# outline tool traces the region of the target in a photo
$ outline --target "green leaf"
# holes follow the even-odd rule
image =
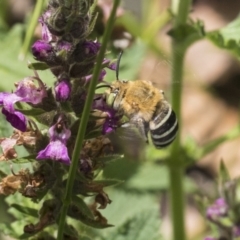
[[[102,235],[102,239],[115,239],[115,235],[119,235],[118,234],[119,229],[127,223],[134,221],[138,222],[138,218],[141,218],[141,214],[145,215],[145,211],[153,214],[155,224],[154,222],[153,224],[150,216],[149,222],[145,222],[146,225],[150,224],[149,229],[157,225],[158,230],[154,231],[149,235],[150,237],[158,233],[160,226],[159,215],[159,199],[156,199],[156,196],[153,197],[152,195],[139,193],[135,192],[124,191],[120,189],[116,190],[117,189],[109,189],[107,193],[112,201],[112,203],[105,209],[101,211],[108,220],[108,221],[112,223],[117,227],[105,229],[103,233],[103,231],[96,230],[96,236]],[[135,239],[139,239],[132,236],[132,240]],[[142,231],[139,228],[138,231]],[[146,237],[145,239],[151,239]],[[144,221],[146,220],[144,216]],[[159,240],[162,238],[158,238]]]
[[[72,199],[73,203],[80,209],[82,210],[82,213],[88,217],[93,219],[94,217],[92,212],[82,198],[75,196],[73,196]]]
[[[134,176],[126,182],[125,187],[127,188],[141,190],[157,190],[164,189],[168,188],[169,183],[168,182],[168,171],[166,167],[166,166],[154,164],[146,163],[142,164]]]
[[[141,211],[140,211],[130,218],[126,220],[123,224],[117,227],[106,239],[123,240],[131,240],[135,239],[140,240],[158,240],[163,239],[160,234],[159,227],[160,229],[160,218],[159,209],[155,208],[148,208],[150,209],[145,209]]]
[[[180,44],[183,49],[186,49],[192,44],[196,41],[202,39],[204,36],[205,38],[205,32],[203,27],[203,23],[200,21],[195,21],[197,22],[191,21],[189,21],[191,22],[184,25],[181,25],[169,31],[168,34]]]
[[[219,30],[210,32],[207,33],[207,38],[213,42],[214,44],[223,49],[229,50],[231,52],[238,57],[240,57],[240,15],[225,27]]]
[[[78,237],[78,234],[75,228],[71,225],[65,224],[64,231],[64,233],[68,235],[69,236],[70,236],[74,239]]]
[[[14,163],[21,164],[22,164],[34,162],[36,161],[36,155],[30,155],[28,156],[15,159],[10,160]]]
[[[128,159],[124,158],[123,158],[115,161],[110,164],[106,165],[104,169],[103,168],[104,173],[104,177],[109,179],[113,179],[114,178],[119,179],[125,181],[128,179],[129,179],[135,174],[137,170],[140,166],[139,162],[133,161],[129,161]]]
[[[222,184],[223,184],[231,179],[228,171],[226,167],[226,165],[225,165],[223,160],[221,160],[220,165],[219,174]]]
[[[103,180],[99,180],[93,181],[93,184],[100,184],[104,186],[102,187],[107,187],[120,184],[124,182],[122,180],[114,179],[105,179]]]
[[[75,205],[71,204],[69,207],[68,212],[68,216],[70,216],[72,218],[80,221],[88,226],[95,228],[101,229],[106,228],[114,226],[113,225],[106,223],[108,222],[100,221],[97,219],[92,218],[86,215],[82,209]]]
[[[1,55],[0,62],[0,75],[2,80],[0,84],[0,89],[2,90],[11,91],[14,87],[14,83],[28,76],[32,76],[33,72],[27,68],[27,64],[28,65],[27,61],[23,61],[19,60],[17,56],[22,45],[22,37],[24,29],[24,26],[19,24],[14,26],[11,30],[4,35],[0,42]],[[45,84],[53,83],[53,74],[49,71],[42,72],[38,72],[41,79],[44,79]],[[31,61],[35,61],[29,52],[26,59],[31,62]]]
[[[97,158],[97,160],[95,161],[100,162],[105,165],[106,164],[108,164],[120,159],[123,159],[124,155],[120,154],[112,154],[114,155],[109,155],[102,157]]]
[[[22,219],[17,221],[13,221],[10,223],[0,223],[0,224],[1,233],[5,233],[3,234],[13,237],[15,239],[21,239],[19,236],[23,234],[23,229],[26,224],[27,219],[25,218],[20,218]],[[28,239],[30,238],[21,238],[23,239]]]
[[[33,236],[37,234],[35,233],[32,234],[26,233],[23,234],[18,237],[18,239],[28,239]]]
[[[31,116],[35,117],[33,116],[38,116],[45,113],[47,111],[42,110],[44,109],[36,108],[32,108],[28,109],[23,109],[25,110],[21,109],[19,110],[20,112],[27,116]],[[25,106],[28,104],[24,104]],[[23,105],[22,103],[21,105]]]
[[[36,209],[28,207],[22,206],[18,204],[12,204],[11,207],[12,207],[19,211],[20,212],[25,214],[28,215],[38,218],[39,214],[38,216],[38,211]]]
[[[18,235],[15,230],[13,226],[9,223],[0,223],[0,227],[1,233],[5,234],[6,235],[11,236],[17,239]]]
[[[33,203],[31,199],[29,198],[25,198],[20,194],[13,194],[15,195],[11,195],[6,198],[6,201],[9,207],[7,208],[8,212],[16,219],[21,219],[22,223],[21,221],[22,226],[20,223],[14,223],[19,225],[18,230],[20,227],[21,226],[23,228],[24,225],[26,225],[26,221],[28,222],[35,221],[35,215],[34,217],[30,215],[25,215],[24,219],[23,217],[23,213],[17,209],[13,207],[10,207],[10,206],[15,204],[17,203],[21,203],[22,206],[32,209],[36,209],[34,210],[37,211],[39,210],[39,206],[37,204]]]
[[[28,64],[28,68],[32,70],[44,70],[49,69],[49,67],[46,63],[38,62],[33,62],[35,63],[30,63]]]
[[[213,151],[214,150],[222,144],[226,142],[234,139],[240,136],[240,126],[238,125],[224,135],[217,138],[207,143],[202,146],[197,145],[197,143],[190,137],[189,137],[185,140],[183,148],[185,152],[184,153],[185,156],[184,156],[186,163],[190,164],[194,161],[196,161],[202,158]]]
[[[203,157],[207,154],[211,152],[221,144],[227,141],[233,140],[234,139],[240,136],[240,127],[239,125],[235,127],[226,134],[216,139],[215,139],[203,146],[202,145],[201,151],[201,155],[198,157]]]

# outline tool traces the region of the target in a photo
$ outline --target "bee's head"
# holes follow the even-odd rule
[[[120,104],[121,101],[123,97],[124,87],[124,82],[118,80],[114,82],[113,82],[111,86],[105,91],[105,97],[107,105],[111,107],[116,110],[119,110]]]
[[[122,50],[119,54],[117,62],[116,71],[116,81],[113,82],[105,92],[105,97],[107,105],[111,107],[116,110],[119,110],[120,106],[120,103],[123,97],[123,93],[125,92],[126,84],[127,82],[119,80],[119,70],[120,62],[123,52]]]

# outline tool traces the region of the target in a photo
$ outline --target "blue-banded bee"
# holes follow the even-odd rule
[[[172,110],[171,106],[165,99],[163,91],[160,90],[153,86],[151,82],[146,80],[126,81],[120,81],[118,78],[118,72],[120,60],[122,54],[119,55],[116,73],[116,78],[117,80],[113,82],[105,92],[106,103],[114,109],[121,113],[129,118],[129,122],[124,124],[125,126],[134,124],[139,130],[141,135],[148,141],[148,133],[149,131],[154,145],[157,148],[161,148],[169,145],[175,138],[177,133],[178,127],[178,123],[175,112]]]

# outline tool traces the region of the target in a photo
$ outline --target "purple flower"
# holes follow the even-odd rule
[[[37,105],[35,104],[37,104],[41,103],[43,99],[44,98],[48,95],[47,94],[44,84],[39,77],[35,71],[35,77],[28,77],[24,79],[16,84],[17,88],[15,92],[16,95],[22,98],[22,100],[20,101],[27,102]],[[38,83],[38,85],[37,86],[34,82],[35,79]]]
[[[92,108],[95,110],[99,110],[103,112],[104,112],[105,117],[105,121],[103,124],[102,130],[102,134],[107,134],[115,130],[119,126],[119,122],[122,116],[119,115],[117,111],[108,106],[103,98],[100,97],[100,98],[94,101]]]
[[[32,53],[36,60],[41,61],[48,61],[54,53],[53,52],[53,48],[51,44],[42,40],[37,40],[32,46]]]
[[[101,44],[96,41],[85,41],[83,44],[83,45],[85,49],[85,54],[96,55],[100,48]]]
[[[15,92],[13,93],[8,93],[4,92],[0,93],[0,105],[2,105],[2,112],[6,117],[7,121],[15,128],[21,131],[26,131],[27,127],[27,121],[25,116],[20,112],[15,110],[14,105],[17,102],[26,102],[30,103],[35,104],[41,103],[43,98],[46,96],[46,90],[38,76],[36,74],[36,77],[28,77],[24,79],[17,84],[16,83],[17,88]],[[39,86],[34,85],[34,80],[38,80]]]
[[[226,216],[228,211],[228,206],[225,200],[226,199],[220,198],[218,199],[214,202],[214,204],[207,208],[207,210],[206,214],[208,219],[212,220],[216,220],[217,218]]]
[[[107,112],[108,115],[107,116],[103,125],[102,132],[103,135],[110,133],[113,131],[115,131],[118,126],[118,124],[119,120],[120,120],[118,116],[116,116],[111,112]]]
[[[66,146],[67,142],[71,135],[71,131],[66,127],[66,123],[64,115],[59,115],[58,114],[56,123],[50,127],[49,132],[50,137],[50,141],[46,148],[42,150],[38,153],[37,158],[39,160],[45,160],[50,159],[58,161],[68,165],[70,164],[70,159],[68,154],[68,150]]]
[[[108,68],[115,71],[117,68],[117,64],[114,62],[109,61],[111,60],[104,58],[106,59],[104,59],[102,64]]]
[[[9,112],[4,108],[2,108],[2,112],[5,116],[7,121],[15,128],[23,132],[25,132],[27,129],[27,121],[25,116],[21,113],[17,111]]]
[[[70,164],[70,159],[68,155],[68,150],[65,144],[59,140],[54,140],[56,141],[50,141],[50,142],[45,149],[39,152],[37,158],[39,160],[43,160],[50,159],[58,161],[68,165]]]
[[[105,78],[106,72],[103,68],[100,73],[99,78],[98,77],[99,82],[103,81],[104,76]],[[89,75],[88,75],[84,77],[86,82],[86,83],[90,81],[91,80],[93,75],[91,74]]]
[[[50,32],[46,23],[49,18],[51,17],[52,13],[52,12],[53,11],[50,10],[46,11],[39,19],[40,24],[41,22],[42,28],[42,40],[47,41],[45,42],[56,41],[56,36],[55,36]]]
[[[58,81],[55,87],[55,90],[56,100],[59,101],[63,102],[69,99],[71,91],[71,85],[69,81],[64,79],[65,80]]]

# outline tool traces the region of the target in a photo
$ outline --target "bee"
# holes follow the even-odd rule
[[[175,139],[178,129],[178,122],[176,115],[171,106],[166,100],[164,96],[164,92],[153,86],[151,82],[146,80],[126,81],[121,81],[118,77],[119,67],[122,51],[119,56],[117,64],[116,77],[117,80],[112,83],[105,92],[105,97],[107,105],[129,118],[129,122],[125,123],[124,127],[135,125],[139,131],[141,136],[148,142],[148,133],[150,132],[152,141],[156,148],[160,148],[168,146]]]

